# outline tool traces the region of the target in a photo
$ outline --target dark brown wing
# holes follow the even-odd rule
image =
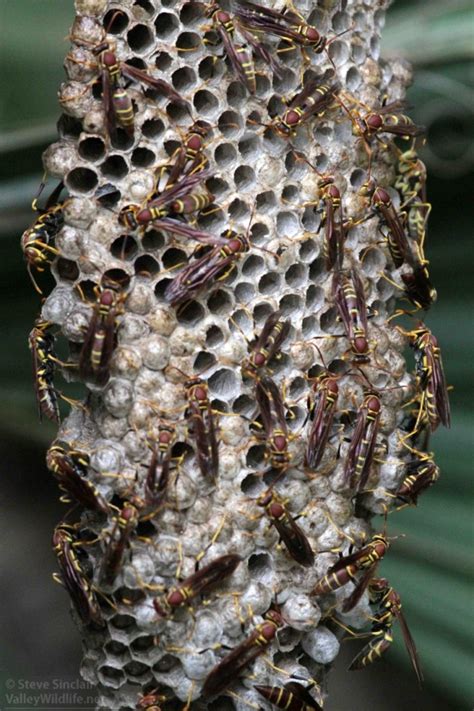
[[[104,109],[107,131],[109,137],[114,136],[117,128],[117,122],[112,97],[112,88],[108,71],[104,69],[101,73],[102,94],[102,98]]]
[[[314,409],[314,417],[308,439],[307,453],[306,457],[308,465],[313,468],[317,467],[321,460],[328,440],[332,425],[337,401],[335,400],[327,407],[327,391],[324,387],[318,394],[317,402]]]
[[[256,385],[255,390],[256,400],[267,438],[271,436],[273,429],[273,423],[270,400],[268,390],[264,387],[263,379],[258,379]]]
[[[287,431],[287,428],[285,416],[285,409],[279,388],[271,377],[265,377],[261,380],[264,387],[270,395],[273,408],[280,428],[286,435]]]
[[[349,311],[343,287],[342,278],[340,271],[335,271],[333,279],[333,284],[332,286],[335,303],[347,334],[351,337],[353,332],[352,327],[352,320]]]
[[[254,643],[259,633],[255,630],[240,644],[229,653],[207,676],[201,693],[206,697],[216,695],[220,693],[230,684],[237,679],[241,671],[260,654],[261,654],[264,648]]]
[[[120,67],[122,74],[128,78],[135,81],[146,84],[151,88],[163,93],[166,97],[190,111],[189,103],[184,99],[174,89],[170,84],[163,80],[149,75],[144,71],[132,66],[128,64],[122,63]]]
[[[369,477],[370,469],[373,459],[377,435],[379,427],[379,416],[377,416],[370,424],[365,433],[364,440],[365,453],[364,462],[360,475],[360,479],[357,483],[357,491],[359,492],[363,491]]]
[[[307,706],[302,707],[302,711],[323,711],[323,709],[310,694],[307,688],[300,684],[296,682],[288,682],[284,688],[294,695],[297,699],[305,703]]]
[[[402,612],[399,608],[395,608],[394,613],[397,618],[401,628],[406,648],[419,683],[421,687],[424,678],[420,664],[417,649],[414,641]]]
[[[212,586],[230,576],[234,571],[242,560],[240,556],[233,554],[228,554],[215,559],[207,565],[194,573],[183,581],[179,586],[192,589],[194,596],[198,595],[207,591]]]
[[[351,272],[351,276],[353,283],[357,301],[357,307],[362,327],[366,333],[368,328],[367,317],[367,307],[365,293],[362,281],[357,270],[352,268]]]
[[[368,568],[363,575],[356,586],[351,594],[344,602],[342,608],[343,612],[348,612],[354,608],[361,598],[369,583],[374,574],[377,563]]]
[[[346,483],[349,483],[352,479],[355,473],[356,464],[360,449],[364,436],[366,424],[366,417],[365,408],[359,412],[359,413],[349,447],[344,468],[344,479]]]
[[[307,538],[301,529],[296,523],[287,511],[285,521],[277,519],[271,519],[273,523],[292,558],[297,562],[304,566],[311,566],[314,562],[314,554]]]

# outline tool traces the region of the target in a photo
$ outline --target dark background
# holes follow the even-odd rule
[[[384,55],[402,54],[415,63],[415,82],[409,94],[414,121],[428,125],[428,142],[423,157],[430,170],[428,189],[432,206],[427,247],[431,275],[438,292],[438,301],[425,320],[440,340],[451,393],[453,424],[451,431],[439,430],[432,443],[443,475],[436,487],[420,500],[419,508],[406,510],[390,519],[390,535],[405,532],[406,537],[398,539],[379,571],[399,590],[427,679],[423,692],[418,689],[397,629],[394,647],[381,662],[363,672],[351,673],[344,671],[360,643],[350,640],[331,677],[327,711],[393,711],[403,709],[459,711],[472,708],[473,699],[471,558],[472,530],[472,357],[473,347],[469,269],[472,234],[470,230],[474,162],[472,65],[474,20],[471,2],[406,2],[398,1],[389,13],[384,43]],[[55,122],[59,114],[55,91],[63,77],[62,62],[69,46],[66,37],[73,14],[73,0],[0,0],[2,97],[0,107],[0,181],[0,281],[3,334],[0,356],[1,503],[2,611],[3,644],[0,659],[0,678],[20,679],[76,677],[81,656],[80,639],[70,619],[67,595],[50,580],[56,565],[50,547],[51,531],[64,512],[57,499],[57,488],[43,465],[45,450],[55,433],[53,426],[38,424],[31,384],[31,367],[26,338],[40,306],[26,275],[19,244],[20,233],[32,222],[30,203],[41,178],[41,153],[56,136]]]

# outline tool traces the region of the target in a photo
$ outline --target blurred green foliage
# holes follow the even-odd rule
[[[439,300],[425,320],[438,337],[442,346],[448,381],[452,384],[453,430],[437,432],[432,442],[443,475],[439,483],[421,499],[418,508],[405,510],[389,518],[389,535],[407,534],[396,541],[380,572],[388,577],[400,593],[421,656],[428,685],[464,709],[472,706],[472,584],[470,550],[472,539],[472,368],[473,336],[467,325],[472,310],[469,262],[472,181],[474,161],[472,63],[473,9],[471,1],[397,2],[388,17],[383,46],[386,55],[403,54],[415,64],[415,82],[409,93],[413,119],[428,126],[428,141],[423,156],[431,172],[428,187],[433,207],[426,250]],[[3,437],[18,443],[35,442],[45,447],[54,434],[54,426],[38,424],[31,384],[31,366],[26,340],[40,303],[28,280],[17,240],[32,218],[30,203],[41,178],[41,153],[55,137],[55,123],[60,113],[55,93],[63,77],[62,64],[68,45],[65,39],[73,13],[73,0],[0,0],[2,91],[0,110],[1,189],[0,194],[0,307],[5,336],[0,354],[0,377],[4,393],[0,403],[0,426]],[[407,669],[407,656],[398,635],[391,655]]]

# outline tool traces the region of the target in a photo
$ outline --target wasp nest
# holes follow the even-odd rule
[[[72,47],[66,58],[67,81],[60,89],[59,140],[44,153],[46,172],[61,181],[22,243],[37,289],[47,265],[56,280],[29,340],[36,362],[36,387],[41,414],[59,421],[58,394],[53,385],[55,339],[68,341],[70,355],[62,376],[85,383],[87,398],[73,406],[47,456],[66,499],[85,509],[58,526],[53,537],[62,581],[70,595],[85,644],[83,675],[100,689],[99,709],[224,709],[321,708],[326,671],[339,652],[341,628],[370,626],[368,643],[352,666],[363,667],[390,646],[390,628],[400,614],[400,600],[387,581],[375,577],[375,567],[390,545],[385,532],[372,537],[369,517],[411,504],[439,473],[426,449],[427,432],[450,419],[437,341],[422,324],[405,333],[391,321],[398,299],[410,300],[415,309],[428,308],[434,299],[423,251],[427,215],[424,166],[416,156],[416,138],[422,131],[404,115],[401,99],[411,74],[403,63],[379,60],[379,37],[387,3],[362,0],[280,3],[276,10],[244,2],[205,3],[180,0],[76,0],[77,15],[70,33]],[[408,341],[416,350],[417,372],[410,376],[402,352]],[[416,652],[410,648],[413,664],[421,677]]]

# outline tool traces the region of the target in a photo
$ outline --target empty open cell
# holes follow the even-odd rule
[[[238,145],[238,150],[242,157],[248,161],[251,160],[255,161],[261,149],[259,137],[252,134],[247,134],[239,140]]]
[[[216,149],[214,153],[214,157],[217,163],[221,169],[229,166],[233,164],[237,157],[237,153],[233,145],[229,143],[221,143]]]
[[[217,360],[215,355],[206,351],[200,351],[197,355],[194,361],[193,365],[193,369],[194,373],[200,374],[202,373],[216,364]]]
[[[199,34],[192,32],[182,32],[179,36],[176,41],[176,46],[177,50],[186,53],[195,51],[200,48],[202,43]]]
[[[264,259],[259,255],[250,255],[243,261],[241,270],[243,274],[247,277],[256,277],[263,270],[264,266]]]
[[[144,53],[152,44],[154,40],[153,34],[149,27],[143,24],[136,24],[127,34],[128,43],[132,51],[136,53]]]
[[[319,282],[321,280],[321,276],[326,274],[326,270],[325,265],[323,259],[317,258],[310,264],[309,275],[309,279],[315,282]]]
[[[258,287],[261,294],[274,294],[279,292],[281,288],[281,276],[276,272],[270,272],[264,275],[259,281]]]
[[[152,251],[161,249],[165,243],[165,239],[164,235],[160,232],[153,229],[149,229],[144,235],[141,241],[143,248],[148,251]]]
[[[159,39],[164,39],[168,38],[174,34],[177,30],[179,26],[179,22],[176,16],[173,14],[165,12],[161,12],[157,17],[154,22],[156,34]]]
[[[215,95],[209,91],[205,90],[201,90],[195,93],[193,102],[195,107],[197,111],[200,115],[206,115],[213,114],[216,109],[218,105],[218,101]]]
[[[115,287],[119,286],[123,290],[129,287],[131,278],[127,272],[122,269],[116,268],[112,268],[104,272],[101,281],[101,285],[104,289],[109,286]]]
[[[229,187],[227,182],[221,178],[216,177],[212,176],[206,180],[206,186],[210,192],[212,194],[216,197],[222,196],[229,191]]]
[[[169,248],[162,256],[162,264],[166,269],[170,269],[179,265],[183,265],[187,262],[188,258],[186,253],[182,250],[175,248]]]
[[[318,329],[318,322],[315,316],[307,316],[302,321],[302,334],[305,339],[309,339],[317,333]]]
[[[230,84],[227,90],[227,103],[234,107],[239,107],[243,105],[247,99],[247,92],[244,86],[239,82],[235,81]]]
[[[149,0],[135,0],[134,5],[138,8],[140,8],[151,17],[154,14],[155,10],[153,3]]]
[[[174,72],[171,77],[172,83],[175,89],[179,92],[188,90],[194,85],[196,81],[196,77],[195,73],[191,68],[187,67],[182,67]]]
[[[245,191],[251,189],[254,184],[256,179],[254,170],[249,166],[241,166],[234,172],[234,181],[236,186],[238,190]]]
[[[334,326],[337,322],[337,310],[335,307],[331,307],[321,315],[320,320],[320,326],[322,330],[328,332],[332,330]]]
[[[228,215],[231,220],[240,220],[246,217],[249,213],[249,209],[246,203],[242,200],[235,198],[229,205],[227,209]]]
[[[155,65],[158,70],[165,72],[169,69],[173,61],[172,57],[168,52],[164,51],[157,52],[155,59]]]
[[[297,218],[294,213],[288,212],[280,212],[277,216],[277,225],[278,235],[281,237],[291,237],[295,236],[299,233],[300,229],[299,222]]]
[[[270,190],[263,192],[258,194],[256,200],[256,206],[257,212],[267,212],[271,210],[275,206],[276,202],[276,198],[274,192]]]
[[[78,151],[79,155],[86,160],[92,161],[96,161],[102,158],[105,153],[105,144],[102,138],[98,137],[90,137],[79,141]]]
[[[311,284],[306,291],[306,304],[307,308],[315,310],[320,307],[323,303],[325,298],[323,289],[313,284]]]
[[[110,155],[101,165],[101,171],[104,176],[111,180],[119,180],[125,177],[128,172],[128,167],[127,163],[121,155]]]
[[[239,396],[235,399],[233,404],[232,409],[235,413],[247,416],[251,416],[255,410],[255,399],[245,394]]]
[[[242,128],[242,119],[241,115],[236,112],[228,110],[222,113],[218,121],[218,126],[221,133],[225,136],[230,138],[234,136],[239,133]]]
[[[133,152],[131,158],[131,162],[133,166],[138,167],[147,167],[151,165],[155,162],[156,158],[155,153],[147,148],[143,147],[137,147]]]
[[[66,185],[70,191],[81,193],[87,193],[94,189],[98,183],[98,177],[94,170],[83,167],[78,167],[70,171],[67,175],[65,181]]]
[[[267,225],[263,223],[256,222],[252,226],[250,230],[252,244],[259,245],[263,243],[268,240],[269,229]]]
[[[235,300],[242,304],[245,304],[249,302],[254,298],[256,291],[255,284],[248,282],[239,282],[234,288]]]
[[[302,301],[301,297],[295,294],[286,294],[280,301],[279,306],[284,316],[290,316],[295,315],[302,310]]]
[[[123,151],[128,151],[132,146],[134,142],[134,137],[128,133],[122,128],[118,127],[112,134],[110,137],[110,142],[113,149]]]
[[[155,118],[146,120],[142,125],[142,133],[146,138],[154,140],[158,138],[164,131],[164,125],[161,119]]]
[[[211,296],[207,300],[207,305],[211,313],[216,314],[225,314],[229,312],[232,308],[233,304],[232,299],[230,295],[225,289],[219,289],[214,291]]]
[[[136,254],[138,250],[138,246],[136,241],[131,235],[122,235],[113,242],[110,249],[112,255],[117,258],[125,260],[132,259]]]
[[[220,327],[216,325],[211,325],[208,329],[206,333],[206,345],[213,348],[219,346],[224,340],[224,335]]]
[[[215,78],[223,73],[223,67],[221,63],[213,56],[206,56],[203,60],[199,62],[198,68],[198,72],[199,78],[203,81],[207,81],[211,79]]]
[[[304,265],[300,264],[292,264],[287,270],[285,274],[285,279],[288,285],[294,288],[301,286],[307,279],[307,269]]]
[[[205,317],[205,311],[203,305],[195,301],[188,301],[176,311],[176,316],[178,323],[190,326],[195,325]]]
[[[82,131],[82,123],[80,120],[66,114],[61,114],[59,119],[57,125],[58,132],[61,137],[67,138],[78,139]]]
[[[263,301],[255,305],[253,309],[253,315],[254,321],[256,325],[262,326],[266,319],[276,310],[269,302]]]
[[[134,266],[136,275],[144,277],[151,278],[159,272],[160,268],[158,262],[150,255],[143,255],[135,260]]]
[[[315,256],[319,250],[315,240],[309,239],[301,243],[299,250],[299,259],[305,262],[313,260]]]
[[[122,33],[128,26],[130,20],[126,12],[113,8],[105,14],[103,21],[103,25],[108,34],[117,35]]]

